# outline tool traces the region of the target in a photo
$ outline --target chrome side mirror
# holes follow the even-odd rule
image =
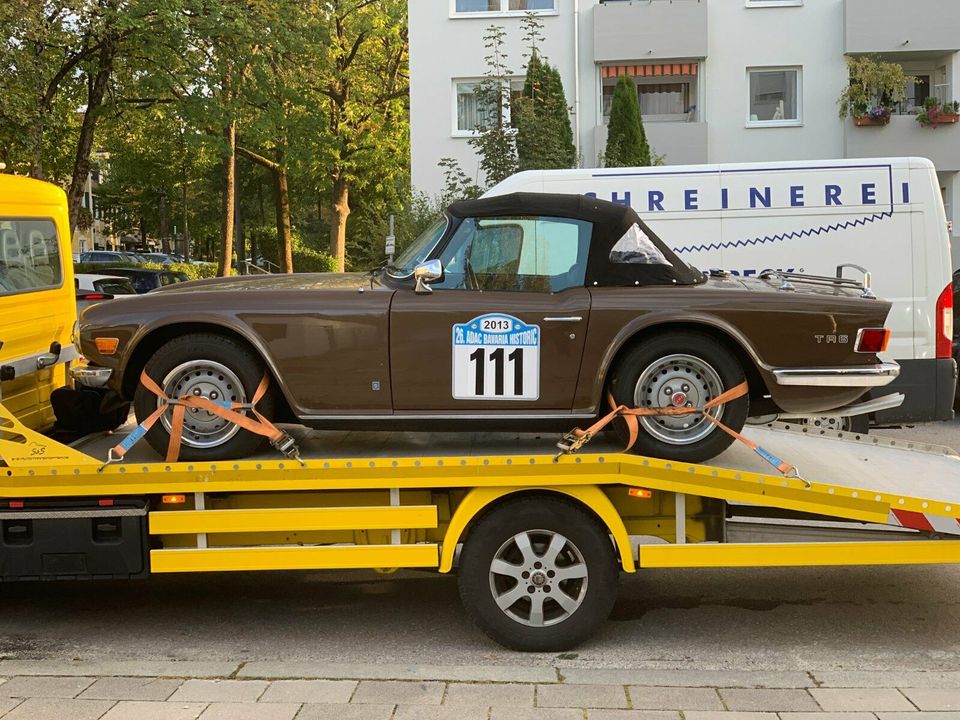
[[[418,294],[431,294],[433,291],[429,284],[437,281],[441,279],[443,275],[443,267],[440,259],[433,259],[421,263],[416,266],[414,270],[415,286],[414,291]]]

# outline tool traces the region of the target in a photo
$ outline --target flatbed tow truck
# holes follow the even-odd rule
[[[27,428],[0,405],[0,525],[0,579],[5,580],[131,578],[163,573],[287,570],[416,568],[444,573],[457,569],[461,596],[468,613],[495,641],[520,650],[553,651],[576,646],[604,622],[615,601],[618,575],[653,568],[809,566],[960,563],[960,457],[946,448],[789,426],[748,427],[744,433],[798,466],[801,477],[773,475],[760,457],[739,442],[708,465],[693,465],[628,454],[599,438],[583,453],[556,456],[552,437],[521,434],[322,432],[292,429],[302,450],[303,461],[266,454],[244,461],[208,463],[160,463],[147,445],[136,446],[121,462],[104,464],[107,452],[130,427],[109,435],[93,435],[69,447]]]

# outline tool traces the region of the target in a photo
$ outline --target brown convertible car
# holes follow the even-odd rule
[[[370,273],[279,275],[204,280],[174,285],[122,303],[104,303],[85,310],[80,323],[81,350],[91,364],[77,379],[107,384],[133,403],[139,421],[158,408],[158,398],[138,384],[143,369],[171,396],[202,395],[214,400],[248,402],[264,373],[270,374],[270,390],[257,407],[268,418],[317,428],[562,430],[590,421],[607,407],[607,394],[630,407],[697,407],[747,380],[750,393],[717,408],[713,414],[737,431],[751,415],[822,412],[844,406],[896,377],[898,366],[878,360],[889,334],[883,328],[890,306],[851,281],[778,274],[747,280],[715,272],[706,275],[677,258],[630,208],[578,195],[517,194],[456,203],[392,263]],[[693,462],[716,456],[732,439],[700,414],[642,417],[637,452]],[[255,452],[262,439],[202,410],[187,413],[183,459],[239,458]],[[146,436],[161,453],[168,441],[169,413]]]

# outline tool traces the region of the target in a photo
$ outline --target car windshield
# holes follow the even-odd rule
[[[137,293],[130,281],[126,279],[116,278],[107,279],[94,281],[93,285],[96,291],[103,293],[115,295],[132,295]]]
[[[397,277],[405,277],[412,274],[416,266],[424,260],[440,239],[446,229],[448,222],[446,216],[442,216],[429,226],[424,232],[405,248],[397,258],[387,268],[390,275]]]

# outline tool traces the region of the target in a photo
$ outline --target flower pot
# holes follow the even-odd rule
[[[884,118],[874,118],[868,115],[856,116],[853,119],[855,126],[861,127],[866,126],[886,126],[889,122],[889,116]]]

